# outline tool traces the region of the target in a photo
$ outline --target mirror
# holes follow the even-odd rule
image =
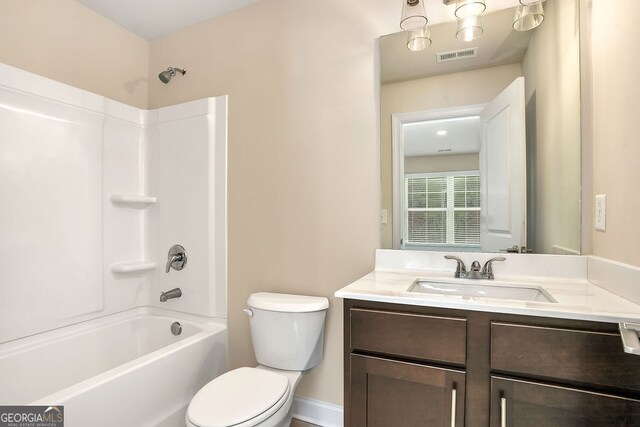
[[[546,0],[544,4],[544,21],[535,29],[523,32],[512,30],[516,7],[482,15],[483,37],[471,42],[457,41],[456,36],[457,21],[430,26],[432,45],[421,51],[410,51],[407,47],[407,32],[380,37],[381,176],[382,180],[381,247],[398,249],[496,252],[513,248],[513,241],[518,251],[555,254],[580,254],[581,178],[580,110],[580,57],[578,0]],[[513,129],[514,116],[522,118],[521,139]],[[521,89],[522,105],[517,106],[518,94]],[[500,130],[499,121],[510,131]],[[511,100],[506,100],[506,91],[512,94]]]

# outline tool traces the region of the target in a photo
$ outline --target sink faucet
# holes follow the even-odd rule
[[[165,302],[169,299],[171,299],[178,298],[182,296],[182,292],[180,288],[174,288],[174,289],[164,292],[161,293],[160,298],[160,302]]]
[[[454,277],[458,278],[479,279],[484,279],[493,280],[495,277],[492,268],[492,263],[496,261],[505,261],[506,257],[494,257],[487,261],[481,269],[478,261],[473,262],[469,271],[467,271],[464,262],[458,257],[450,255],[445,255],[446,259],[456,260],[457,264]]]

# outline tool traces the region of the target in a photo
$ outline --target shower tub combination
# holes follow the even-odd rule
[[[175,427],[184,425],[184,414],[191,399],[201,387],[227,370],[227,329],[224,321],[155,308],[144,308],[131,310],[5,343],[0,346],[0,404],[64,405],[66,427],[111,426],[131,427],[152,426]]]

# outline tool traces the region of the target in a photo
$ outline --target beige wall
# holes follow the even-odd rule
[[[516,78],[522,75],[522,69],[521,64],[508,65],[452,74],[431,77],[383,85],[381,89],[381,120],[380,125],[382,196],[382,209],[387,210],[388,218],[388,223],[381,226],[382,248],[391,248],[393,223],[392,212],[392,163],[391,118],[393,114],[487,103],[492,100]]]
[[[242,312],[250,292],[271,291],[328,296],[330,300],[324,361],[303,379],[297,394],[342,405],[342,301],[331,297],[335,291],[373,269],[374,251],[379,245],[379,149],[377,139],[377,94],[375,38],[397,27],[394,4],[366,0],[305,2],[294,0],[263,0],[251,6],[149,43],[71,0],[0,0],[0,61],[134,106],[153,108],[220,94],[229,94],[228,207],[230,367],[255,364],[246,316]],[[169,66],[186,67],[188,74],[162,86],[156,74]]]
[[[376,30],[361,14],[372,13],[369,0],[348,1],[332,0],[310,2],[295,0],[264,0],[254,5],[151,42],[150,84],[150,106],[154,108],[209,96],[229,94],[228,223],[230,367],[254,364],[247,317],[242,311],[251,292],[270,291],[328,296],[331,306],[328,317],[324,361],[303,379],[297,394],[338,404],[342,404],[342,302],[332,297],[334,292],[373,269],[374,251],[379,244],[379,166],[376,130],[374,55]],[[168,66],[182,66],[188,70],[184,77],[173,79],[170,85],[160,85],[154,74]]]
[[[72,0],[0,0],[0,62],[96,93],[121,102],[143,108],[147,107],[148,87],[148,42],[78,3]]]
[[[479,169],[479,154],[475,153],[467,154],[441,155],[405,157],[404,164],[404,170],[405,174],[416,173],[450,172],[457,171],[470,171]]]
[[[247,320],[240,311],[251,291],[279,291],[331,296],[334,291],[369,271],[373,265],[373,252],[379,242],[379,164],[376,131],[374,38],[397,25],[396,6],[366,0],[303,2],[292,0],[263,0],[250,7],[151,42],[149,68],[146,42],[71,0],[0,0],[0,61],[140,107],[147,105],[147,84],[150,80],[149,105],[154,107],[222,94],[230,94],[229,141],[229,286],[230,365],[234,366],[254,364]],[[640,12],[638,0],[619,0],[616,8],[607,7],[608,2],[595,0],[596,17],[594,56],[594,192],[608,194],[607,232],[594,235],[594,254],[640,266],[640,252],[634,249],[640,233],[638,185],[640,181],[637,101],[640,97],[634,75],[640,64],[635,45],[640,29],[632,24]],[[399,82],[394,103],[382,115],[382,132],[390,134],[390,112],[405,112],[488,102],[522,72],[519,65],[475,72],[474,78],[460,74],[412,82],[414,89]],[[336,403],[342,403],[342,327],[340,302],[332,298],[324,362],[310,373],[299,389],[301,395]],[[189,74],[161,86],[155,74],[169,66],[186,66]],[[390,182],[390,135],[382,146],[383,172]],[[429,95],[405,104],[401,95],[416,90]],[[501,81],[494,88],[486,84],[490,80],[485,73],[498,73]],[[383,88],[383,98],[388,98],[390,88]],[[390,213],[390,187],[386,204]]]
[[[528,205],[528,246],[538,253],[553,253],[552,247],[556,245],[580,253],[580,197],[581,193],[580,120],[580,72],[580,43],[577,22],[576,0],[554,0],[544,4],[546,15],[544,23],[534,33],[522,64],[526,88],[527,117]]]
[[[618,0],[614,6],[603,0],[586,1],[591,5],[593,18],[590,23],[592,30],[592,98],[591,105],[593,117],[592,127],[593,141],[593,194],[587,196],[585,209],[594,210],[595,194],[607,194],[606,232],[595,231],[592,224],[592,250],[594,255],[640,266],[640,251],[638,247],[640,235],[640,86],[638,79],[640,60],[638,45],[640,38],[640,27],[637,23],[637,18],[640,14],[640,2],[636,0]]]

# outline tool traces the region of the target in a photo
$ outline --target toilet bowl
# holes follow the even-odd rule
[[[213,380],[200,390],[192,400],[187,413],[186,422],[187,427],[246,427],[250,426],[271,427],[286,426],[290,424],[294,391],[303,374],[298,371],[277,371],[261,366],[254,368],[239,368],[231,371]]]
[[[322,360],[324,332],[324,323],[328,302],[327,298],[284,294],[258,293],[250,296],[245,311],[249,314],[252,340],[256,357],[260,365],[254,368],[244,367],[227,372],[208,383],[193,397],[187,410],[185,420],[187,427],[247,427],[251,426],[270,427],[288,426],[291,422],[293,398],[297,386],[304,373],[318,364]]]

